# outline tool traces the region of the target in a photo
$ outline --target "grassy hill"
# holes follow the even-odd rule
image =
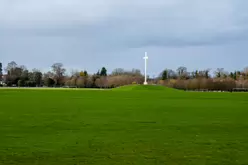
[[[144,165],[158,164],[179,165],[241,165],[248,164],[248,122],[247,118],[248,94],[244,93],[209,93],[185,92],[159,86],[151,86],[135,85],[122,87],[111,90],[44,90],[4,89],[0,90],[0,164],[8,165],[12,164],[19,165],[41,165],[45,164],[54,165],[89,164],[104,165],[123,165],[127,164]]]
[[[115,88],[112,90],[123,91],[161,91],[166,92],[164,91],[169,92],[178,92],[180,91],[175,89],[164,87],[166,86],[154,85],[126,85],[128,86],[117,87],[119,88]]]

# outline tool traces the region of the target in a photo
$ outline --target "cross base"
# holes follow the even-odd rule
[[[144,85],[147,85],[149,83],[145,82],[144,81]]]

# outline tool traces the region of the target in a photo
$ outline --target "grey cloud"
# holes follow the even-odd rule
[[[150,63],[153,67],[153,71],[157,73],[166,65],[171,68],[181,65],[188,65],[192,64],[191,68],[208,67],[205,61],[210,60],[213,67],[218,67],[219,63],[215,59],[221,60],[226,59],[226,64],[222,67],[238,67],[238,64],[233,64],[234,56],[238,56],[241,60],[237,62],[243,66],[247,60],[246,54],[247,50],[248,28],[248,0],[152,0],[127,0],[123,1],[111,0],[93,0],[89,1],[79,0],[0,0],[0,58],[6,63],[11,60],[15,60],[19,63],[26,64],[27,60],[31,61],[27,67],[32,67],[49,68],[53,62],[63,62],[66,66],[78,68],[83,66],[94,72],[96,68],[106,64],[108,68],[123,67],[142,67],[142,56],[145,49],[151,54]],[[166,54],[170,54],[170,63],[167,60]],[[191,57],[197,60],[192,62]],[[188,57],[179,56],[183,54]],[[73,55],[74,58],[69,58]]]
[[[102,1],[98,0],[86,1],[74,0],[70,1],[64,0],[51,1],[47,0],[41,1],[26,0],[24,1],[12,1],[2,0],[0,5],[3,10],[0,10],[0,26],[7,29],[5,33],[13,33],[23,35],[48,36],[80,37],[97,45],[122,47],[163,46],[203,45],[208,44],[219,44],[242,39],[248,39],[246,33],[248,29],[248,12],[244,6],[248,3],[244,0],[217,0],[190,0],[186,1],[182,0],[175,0],[163,1],[165,0],[145,1],[137,0],[135,1],[127,0],[123,2],[119,2],[112,0]]]

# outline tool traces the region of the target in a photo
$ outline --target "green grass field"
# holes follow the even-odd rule
[[[248,165],[248,93],[220,93],[184,92],[157,86],[128,86],[112,90],[74,90],[66,89],[62,90],[36,89],[0,89],[0,164],[31,165],[72,165],[76,164],[99,165],[124,165],[128,164],[145,165]]]

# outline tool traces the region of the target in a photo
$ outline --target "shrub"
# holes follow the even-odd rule
[[[18,87],[24,87],[25,85],[25,84],[24,80],[18,80]]]
[[[35,87],[36,86],[36,82],[32,81],[26,81],[25,84],[26,87]]]
[[[117,75],[113,76],[109,76],[107,79],[107,86],[113,88],[113,87],[117,87],[126,85],[137,84],[141,84],[143,82],[143,78],[142,76],[134,75]]]
[[[55,82],[52,78],[46,78],[44,81],[44,85],[50,87],[54,86]]]
[[[245,80],[243,83],[243,88],[248,88],[248,80]]]
[[[92,77],[87,77],[86,80],[85,86],[86,88],[90,88],[94,86],[94,83]]]
[[[188,80],[187,87],[189,90],[195,90],[199,89],[199,80],[197,79],[191,79],[193,80]]]
[[[84,88],[85,86],[84,78],[81,77],[77,79],[76,82],[76,86],[79,88]]]
[[[6,83],[7,87],[11,87],[13,85],[11,81],[7,81]]]

